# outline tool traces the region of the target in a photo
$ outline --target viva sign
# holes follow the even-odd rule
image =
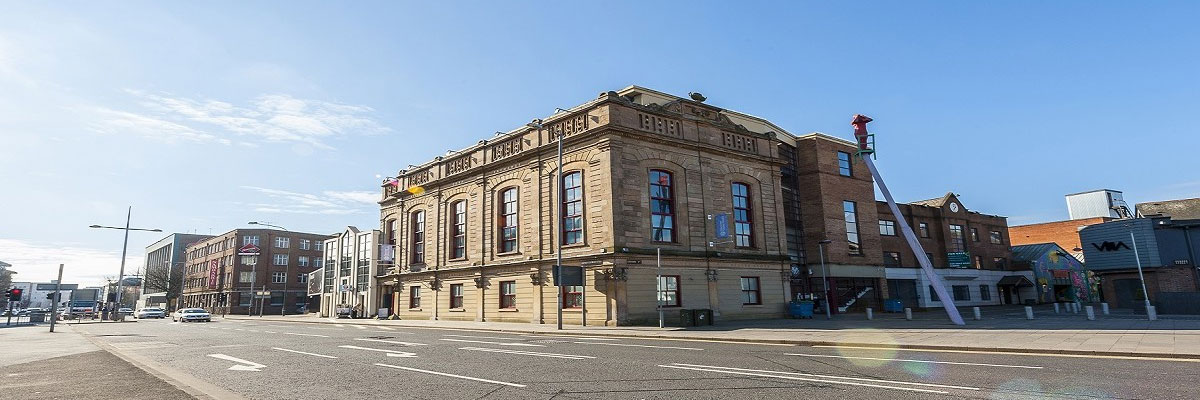
[[[1099,251],[1117,251],[1122,248],[1127,249],[1132,249],[1122,241],[1115,242],[1105,241],[1099,244],[1093,243],[1091,245]]]

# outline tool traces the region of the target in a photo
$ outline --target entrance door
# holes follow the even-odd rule
[[[1113,282],[1117,300],[1117,307],[1126,308],[1136,307],[1143,304],[1143,297],[1141,292],[1140,281],[1136,279],[1117,279]]]
[[[903,307],[912,308],[918,308],[918,295],[916,289],[916,284],[915,280],[907,279],[888,279],[888,292],[892,299],[896,299],[902,301]]]

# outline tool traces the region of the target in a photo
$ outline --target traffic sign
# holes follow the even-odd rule
[[[583,268],[575,266],[561,266],[557,265],[552,268],[554,286],[580,286],[584,284]]]

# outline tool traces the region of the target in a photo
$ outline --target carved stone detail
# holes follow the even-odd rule
[[[586,114],[581,114],[576,116],[566,119],[551,126],[550,131],[551,135],[550,140],[552,142],[556,140],[560,134],[564,136],[568,136],[586,131],[589,127],[588,118]]]
[[[471,155],[467,155],[448,161],[447,164],[447,170],[449,175],[460,173],[471,169],[474,165],[474,159]]]
[[[729,148],[749,153],[756,154],[757,152],[757,142],[754,138],[742,135],[726,132],[723,135],[723,145]]]
[[[525,148],[523,147],[524,141],[522,137],[518,137],[499,143],[492,145],[492,160],[499,160],[518,154]]]
[[[638,112],[639,125],[639,129],[649,132],[680,138],[680,122],[676,120]]]

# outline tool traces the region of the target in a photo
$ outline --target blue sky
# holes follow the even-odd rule
[[[89,283],[116,272],[122,233],[85,228],[91,224],[120,225],[127,205],[134,206],[133,225],[177,232],[220,233],[258,219],[302,231],[333,232],[346,225],[377,226],[378,178],[542,116],[632,84],[677,94],[703,92],[709,103],[767,118],[795,134],[818,131],[849,138],[849,116],[860,112],[874,117],[880,169],[899,201],[919,200],[955,191],[972,210],[1009,216],[1011,225],[1067,218],[1063,194],[1099,188],[1122,190],[1130,202],[1200,196],[1200,177],[1188,153],[1200,145],[1188,118],[1200,105],[1200,30],[1194,23],[1198,3],[1056,2],[565,2],[261,2],[7,2],[0,4],[0,242],[0,260],[14,264],[18,280],[49,280],[59,262],[67,263],[67,281]],[[143,248],[161,236],[136,232],[130,237],[131,266],[140,263]]]

